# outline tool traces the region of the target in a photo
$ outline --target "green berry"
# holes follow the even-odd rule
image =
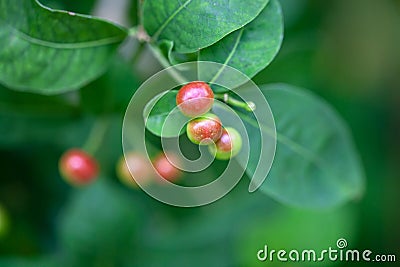
[[[211,145],[209,146],[209,150],[211,154],[215,154],[216,159],[223,160],[227,160],[231,158],[236,156],[240,151],[242,147],[242,139],[240,134],[236,129],[229,127],[228,127],[224,129],[220,138],[215,144],[216,145]]]

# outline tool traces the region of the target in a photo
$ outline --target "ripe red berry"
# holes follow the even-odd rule
[[[145,184],[151,182],[152,168],[151,166],[144,156],[138,153],[134,152],[130,152],[120,158],[117,164],[116,172],[118,177],[122,183],[128,186],[136,188],[138,187],[136,181],[142,182]]]
[[[97,177],[99,169],[98,165],[95,159],[90,155],[84,151],[79,149],[71,149],[64,153],[60,159],[59,163],[59,167],[62,177],[74,185],[85,185],[93,181]]]
[[[183,86],[178,92],[176,99],[176,103],[179,108],[183,114],[189,117],[196,117],[206,113],[210,110],[214,102],[214,95],[212,90],[208,84],[204,82],[198,81],[194,81],[196,82],[191,82]]]
[[[220,119],[216,115],[212,114],[207,114],[200,117],[191,120],[187,125],[187,136],[193,143],[198,144],[207,145],[212,143],[216,141],[221,137],[222,131],[222,125]]]
[[[220,138],[215,144],[215,146],[209,146],[209,149],[211,154],[215,154],[216,159],[222,160],[226,160],[231,158],[235,156],[240,152],[242,145],[242,140],[241,136],[237,130],[233,128],[229,127],[228,127],[224,129]]]
[[[171,182],[173,182],[177,180],[182,176],[182,172],[169,161],[169,157],[170,158],[172,162],[177,162],[178,159],[177,156],[171,153],[168,153],[168,154],[168,159],[164,153],[161,153],[154,159],[153,164],[155,169],[160,177],[165,179]]]

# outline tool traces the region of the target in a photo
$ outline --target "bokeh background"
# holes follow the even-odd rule
[[[321,96],[334,106],[349,125],[364,166],[366,175],[366,190],[363,197],[343,206],[325,210],[302,210],[285,206],[261,194],[248,195],[244,193],[248,182],[244,181],[228,196],[217,202],[201,208],[189,209],[175,208],[159,203],[140,191],[129,188],[119,183],[113,167],[122,153],[120,127],[124,110],[134,89],[146,78],[162,68],[146,49],[139,57],[134,56],[135,49],[123,49],[107,73],[78,92],[49,97],[14,92],[0,86],[0,266],[277,266],[294,264],[274,262],[259,263],[255,254],[266,244],[272,249],[323,249],[336,246],[336,239],[346,238],[349,248],[368,249],[377,254],[396,254],[398,263],[400,259],[400,216],[399,211],[400,193],[400,2],[393,0],[343,0],[331,1],[309,0],[281,0],[285,18],[285,37],[282,49],[272,64],[253,79],[259,84],[282,82],[309,89]],[[100,118],[110,125],[98,154],[103,171],[99,182],[87,188],[77,189],[65,183],[58,174],[58,157],[69,147],[82,145],[95,121]],[[101,16],[128,26],[137,24],[136,0],[81,0],[46,0],[41,2],[52,7]],[[363,263],[327,262],[323,265],[358,266]],[[314,263],[298,263],[308,267]],[[397,266],[395,262],[385,266]]]

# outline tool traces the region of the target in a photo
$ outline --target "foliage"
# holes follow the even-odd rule
[[[47,255],[36,259],[0,259],[0,266],[57,266],[67,263],[71,266],[230,266],[256,266],[255,258],[248,258],[269,234],[273,245],[284,246],[278,239],[289,234],[290,245],[302,245],[301,241],[309,237],[308,245],[317,244],[322,247],[328,239],[335,242],[336,234],[347,234],[352,237],[354,216],[352,205],[342,209],[340,205],[361,197],[364,189],[364,175],[358,154],[345,123],[331,105],[311,92],[286,84],[260,85],[262,93],[270,104],[276,123],[278,144],[274,164],[267,179],[256,194],[245,194],[249,179],[244,179],[226,198],[208,206],[191,210],[179,209],[158,203],[142,192],[132,192],[116,183],[114,166],[121,153],[121,119],[131,97],[143,81],[136,55],[130,58],[120,51],[121,45],[130,37],[135,37],[140,51],[148,41],[148,48],[164,67],[187,61],[215,61],[235,68],[252,78],[269,65],[280,50],[283,39],[283,16],[279,0],[230,1],[176,0],[163,1],[159,0],[140,1],[141,25],[129,28],[93,16],[76,14],[68,11],[51,9],[34,0],[0,0],[0,84],[0,146],[4,149],[41,152],[42,147],[52,147],[43,151],[56,159],[64,149],[83,146],[85,139],[94,137],[88,133],[100,123],[106,128],[96,153],[103,168],[100,180],[85,189],[69,189],[59,184],[49,189],[61,193],[51,198],[62,207],[49,242],[58,246],[54,249],[44,249]],[[176,89],[151,99],[147,107],[154,105],[146,122],[148,139],[158,148],[161,129],[167,114],[175,108]],[[250,163],[243,167],[246,171],[245,177],[251,178],[257,165],[260,143],[260,131],[269,131],[264,124],[259,128],[252,112],[234,109],[244,122],[250,138]],[[291,221],[298,221],[306,228],[311,224],[313,228],[329,227],[333,230],[324,239],[313,232],[291,232]],[[58,177],[53,169],[43,169],[38,172],[49,180]],[[207,172],[218,173],[225,167],[223,162],[214,162]],[[89,12],[94,1],[84,1],[75,11]],[[54,6],[72,8],[70,1],[50,1]],[[316,209],[313,211],[298,211],[291,207]],[[343,220],[350,222],[345,227],[339,223]],[[177,115],[176,124],[184,118]]]

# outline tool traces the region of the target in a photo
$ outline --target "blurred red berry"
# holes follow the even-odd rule
[[[160,153],[153,161],[154,168],[155,168],[159,176],[171,182],[173,182],[177,180],[182,176],[182,172],[169,161],[169,157],[170,158],[172,162],[178,162],[178,159],[176,155],[172,154],[168,154],[168,158],[166,156],[164,153]]]
[[[98,176],[99,168],[97,162],[93,157],[84,151],[80,149],[71,149],[64,153],[60,159],[59,166],[60,172],[63,178],[74,185],[84,185],[88,184],[94,180]]]

